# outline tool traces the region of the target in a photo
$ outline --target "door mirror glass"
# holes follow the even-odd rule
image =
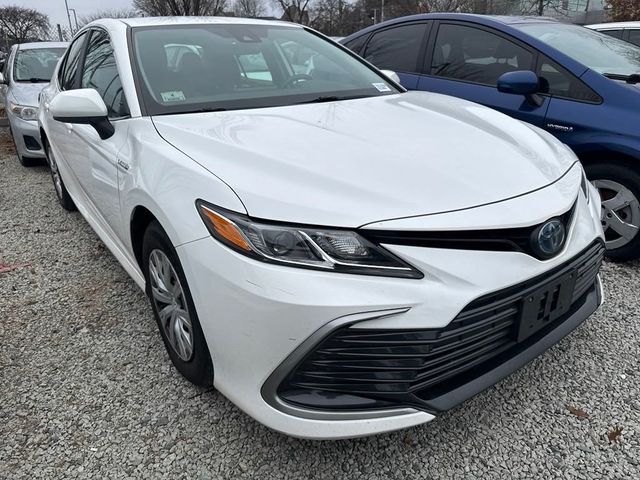
[[[498,79],[497,86],[498,91],[504,93],[522,95],[531,95],[539,92],[539,80],[537,75],[532,71],[516,71],[502,74]]]
[[[401,84],[399,76],[394,71],[390,70],[381,70],[382,73],[390,79],[398,84]]]
[[[64,91],[55,96],[50,105],[50,110],[54,120],[67,123],[78,124],[87,124],[93,126],[102,140],[112,136],[115,130],[107,116],[107,108],[103,100],[96,90],[88,88],[86,89],[80,89]]]

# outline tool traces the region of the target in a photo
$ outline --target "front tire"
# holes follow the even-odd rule
[[[213,367],[207,344],[203,333],[183,270],[176,252],[166,234],[158,222],[154,221],[149,226],[144,234],[143,245],[143,266],[148,294],[157,324],[167,351],[176,369],[188,380],[196,385],[209,386],[213,384]]]
[[[55,191],[59,202],[64,209],[68,211],[75,211],[77,208],[74,203],[65,186],[58,168],[57,162],[51,148],[49,142],[45,142],[45,150],[48,164],[49,164],[51,175]]]
[[[589,179],[598,190],[602,200],[602,216],[601,220],[605,235],[607,257],[615,261],[625,261],[640,258],[640,174],[635,170],[626,166],[607,163],[598,163],[585,166],[585,170]]]

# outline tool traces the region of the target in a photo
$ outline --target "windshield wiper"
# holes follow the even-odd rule
[[[345,100],[355,99],[368,97],[370,95],[353,95],[349,96],[320,96],[309,100],[293,103],[297,105],[303,104],[322,103]]]
[[[206,107],[190,110],[181,111],[173,112],[164,112],[157,115],[166,115],[183,114],[202,113],[219,112],[223,112],[229,109],[222,107]]]
[[[44,78],[35,77],[32,77],[28,78],[24,78],[16,79],[17,82],[21,82],[26,83],[26,82],[35,83],[50,82],[50,79]]]
[[[604,76],[611,79],[624,81],[629,84],[636,84],[640,83],[640,74],[638,73],[630,74],[630,75],[611,73],[603,73]]]

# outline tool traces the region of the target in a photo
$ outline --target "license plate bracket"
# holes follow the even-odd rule
[[[524,297],[522,306],[517,335],[517,342],[521,342],[553,322],[568,311],[570,307],[576,281],[577,271],[574,269],[548,283]]]

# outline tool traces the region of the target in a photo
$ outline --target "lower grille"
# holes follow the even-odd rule
[[[534,279],[479,298],[468,305],[450,324],[443,328],[412,330],[341,328],[334,331],[298,364],[279,386],[278,395],[284,400],[309,407],[318,408],[346,408],[350,405],[361,405],[366,402],[353,402],[354,398],[366,399],[371,406],[392,404],[415,405],[448,392],[482,374],[521,351],[524,345],[535,341],[541,335],[557,326],[585,301],[586,295],[593,286],[604,255],[604,246],[598,241],[567,263]],[[516,341],[523,336],[523,323],[532,329],[524,340]],[[351,399],[344,405],[336,405],[342,395]],[[533,309],[526,302],[536,302]]]
[[[32,136],[28,135],[23,135],[23,139],[26,147],[29,151],[30,150],[36,151],[41,149],[41,147],[37,139]]]

